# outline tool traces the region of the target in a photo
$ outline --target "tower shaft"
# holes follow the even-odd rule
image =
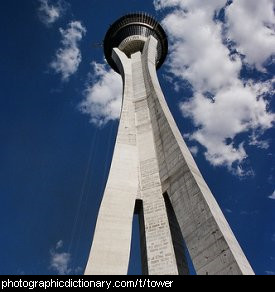
[[[110,171],[99,213],[92,246],[85,274],[127,274],[130,254],[133,215],[135,211],[139,213],[140,225],[142,264],[143,274],[155,275],[160,274],[189,274],[184,253],[183,241],[187,247],[197,274],[253,274],[253,271],[232,232],[217,203],[203,178],[176,125],[167,105],[158,81],[156,70],[157,48],[158,42],[153,36],[149,36],[144,46],[142,53],[138,51],[129,58],[118,48],[114,48],[112,57],[123,79],[124,87],[122,112]]]

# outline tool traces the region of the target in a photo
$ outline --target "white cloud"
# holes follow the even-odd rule
[[[275,200],[275,189],[273,192],[268,198],[271,199]]]
[[[121,76],[114,71],[110,69],[106,69],[106,65],[93,62],[92,65],[93,70],[93,74],[90,75],[90,79],[88,83],[84,92],[85,98],[78,107],[84,114],[88,114],[92,123],[98,126],[102,126],[109,122],[109,121],[118,119],[120,115],[121,110],[122,96],[122,83]]]
[[[238,76],[241,66],[241,62],[239,58],[233,59],[229,57],[230,51],[222,44],[221,33],[221,25],[215,23],[212,19],[214,11],[210,14],[205,10],[199,9],[188,13],[183,10],[177,10],[165,17],[163,23],[171,38],[171,54],[169,60],[170,72],[176,76],[187,80],[194,86],[196,90],[215,92],[220,89],[230,85]]]
[[[51,260],[50,267],[60,275],[67,275],[71,273],[71,268],[70,270],[69,265],[71,258],[71,257],[69,253],[62,253],[54,252],[54,250],[51,254]]]
[[[275,275],[275,272],[273,271],[266,271],[265,273],[268,275]]]
[[[56,272],[60,275],[67,275],[71,273],[73,271],[72,270],[69,266],[71,260],[71,256],[70,253],[63,252],[59,251],[63,246],[63,241],[61,240],[59,241],[58,241],[55,247],[55,249],[51,249],[50,252],[50,269],[51,269]]]
[[[50,250],[50,264],[49,268],[53,271],[59,275],[75,275],[82,274],[83,272],[83,268],[79,267],[74,268],[71,264],[72,264],[72,256],[70,253],[61,251],[64,245],[64,241],[60,240],[56,243],[55,248],[54,248]]]
[[[196,146],[193,146],[189,147],[190,152],[194,155],[196,156],[199,150],[200,149]]]
[[[195,9],[195,11],[198,7],[203,10],[208,10],[212,11],[219,10],[226,4],[227,0],[213,0],[209,1],[193,0],[154,0],[154,5],[157,10],[158,10],[170,7],[177,7],[189,11]]]
[[[226,10],[228,37],[236,43],[237,50],[242,54],[245,55],[245,60],[248,64],[253,65],[259,70],[263,70],[263,63],[270,57],[275,54],[275,35],[274,30],[275,26],[274,5],[274,0],[239,0],[233,2]]]
[[[250,137],[249,145],[252,145],[262,149],[268,149],[270,145],[269,146],[269,141],[265,140],[258,140],[257,134],[256,136],[254,132]]]
[[[56,250],[57,250],[63,247],[63,243],[64,244],[62,240],[61,240],[57,242],[56,246]]]
[[[56,22],[63,14],[67,8],[68,4],[64,1],[58,0],[60,1],[55,2],[55,4],[52,4],[50,0],[39,0],[40,4],[39,8],[38,9],[38,14],[40,19],[44,24],[48,26]]]
[[[67,81],[71,75],[76,72],[82,59],[81,53],[79,49],[79,43],[82,39],[86,32],[86,28],[78,21],[72,21],[68,26],[66,30],[60,29],[60,32],[62,36],[61,44],[62,42],[62,47],[57,50],[55,59],[50,65],[51,68],[55,70],[55,72],[61,74],[63,81]]]
[[[188,81],[193,87],[194,94],[192,98],[180,104],[183,115],[192,119],[197,129],[189,138],[197,141],[206,148],[205,157],[213,166],[227,166],[229,170],[238,175],[248,174],[242,169],[241,164],[247,156],[245,149],[246,141],[242,141],[236,144],[235,137],[244,132],[251,132],[251,140],[248,144],[264,148],[268,147],[267,141],[260,141],[259,136],[267,129],[271,127],[275,119],[275,115],[268,112],[268,102],[265,97],[272,89],[272,80],[263,83],[250,81],[243,82],[239,77],[242,66],[242,60],[238,54],[232,54],[224,43],[223,24],[215,18],[220,9],[224,7],[227,1],[171,0],[154,0],[156,9],[162,9],[168,7],[172,8],[162,22],[170,38],[170,55],[167,62],[169,72],[175,76],[177,80]],[[261,48],[256,49],[260,53]]]
[[[216,94],[214,102],[200,93],[196,93],[193,98],[186,102],[181,103],[180,107],[184,116],[192,118],[195,124],[199,129],[192,134],[190,138],[196,140],[206,147],[206,158],[214,165],[225,165],[231,169],[233,162],[241,163],[247,156],[244,148],[244,142],[236,146],[233,140],[236,135],[251,129],[256,131],[259,128],[263,130],[271,127],[274,115],[268,114],[266,110],[267,104],[263,98],[258,98],[252,85],[247,84],[245,87],[240,81],[228,88],[221,90]],[[254,136],[254,144],[256,140]]]

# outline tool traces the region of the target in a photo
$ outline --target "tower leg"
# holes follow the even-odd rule
[[[200,172],[177,127],[167,105],[158,81],[155,62],[156,58],[157,42],[151,35],[148,40],[143,51],[143,68],[146,88],[149,93],[148,102],[157,155],[160,173],[160,178],[163,191],[168,193],[170,201],[174,211],[197,274],[254,274],[252,269],[228,224],[214,197],[209,189]]]
[[[135,203],[138,192],[138,166],[135,123],[134,119],[132,97],[131,63],[126,56],[121,55],[125,72],[124,77],[124,93],[123,106],[117,138],[111,167],[98,217],[91,250],[85,273],[87,275],[109,275],[126,275],[128,271],[129,257],[131,244],[132,226]]]
[[[137,134],[137,143],[139,162],[141,198],[143,202],[144,228],[145,231],[146,253],[148,273],[152,275],[163,274],[179,274],[179,270],[177,262],[186,267],[185,273],[189,273],[184,256],[184,251],[179,255],[183,256],[177,261],[175,252],[165,203],[161,184],[159,167],[158,163],[156,150],[152,128],[152,124],[148,104],[148,98],[151,93],[146,90],[143,69],[143,64],[140,51],[131,56],[132,64],[132,70],[134,94],[135,115]]]

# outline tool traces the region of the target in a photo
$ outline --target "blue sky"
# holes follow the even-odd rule
[[[104,61],[102,48],[96,44],[101,43],[110,24],[125,13],[136,11],[147,11],[161,21],[169,37],[169,57],[159,72],[159,78],[172,113],[200,169],[222,209],[256,274],[275,274],[275,193],[274,90],[274,65],[273,60],[275,44],[274,29],[274,5],[272,0],[208,1],[192,0],[120,0],[116,1],[98,0],[68,0],[64,1],[36,0],[20,1],[10,0],[0,2],[1,25],[0,70],[1,80],[0,103],[0,220],[1,224],[0,241],[0,274],[82,274],[87,261],[99,206],[108,174],[118,123],[122,87],[119,75],[111,71]],[[134,234],[132,254],[129,273],[140,274],[137,234]]]

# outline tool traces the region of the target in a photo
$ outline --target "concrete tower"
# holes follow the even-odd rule
[[[170,274],[188,274],[184,244],[188,250],[197,274],[253,274],[253,271],[210,190],[207,185],[183,139],[170,112],[159,84],[156,71],[164,62],[168,49],[167,37],[159,23],[149,15],[142,13],[127,14],[118,20],[109,28],[104,41],[105,56],[110,66],[122,76],[124,87],[122,112],[110,171],[98,217],[91,250],[85,274],[118,274],[126,275],[128,270],[133,218],[134,213],[139,213],[141,254],[143,274],[151,275]]]

